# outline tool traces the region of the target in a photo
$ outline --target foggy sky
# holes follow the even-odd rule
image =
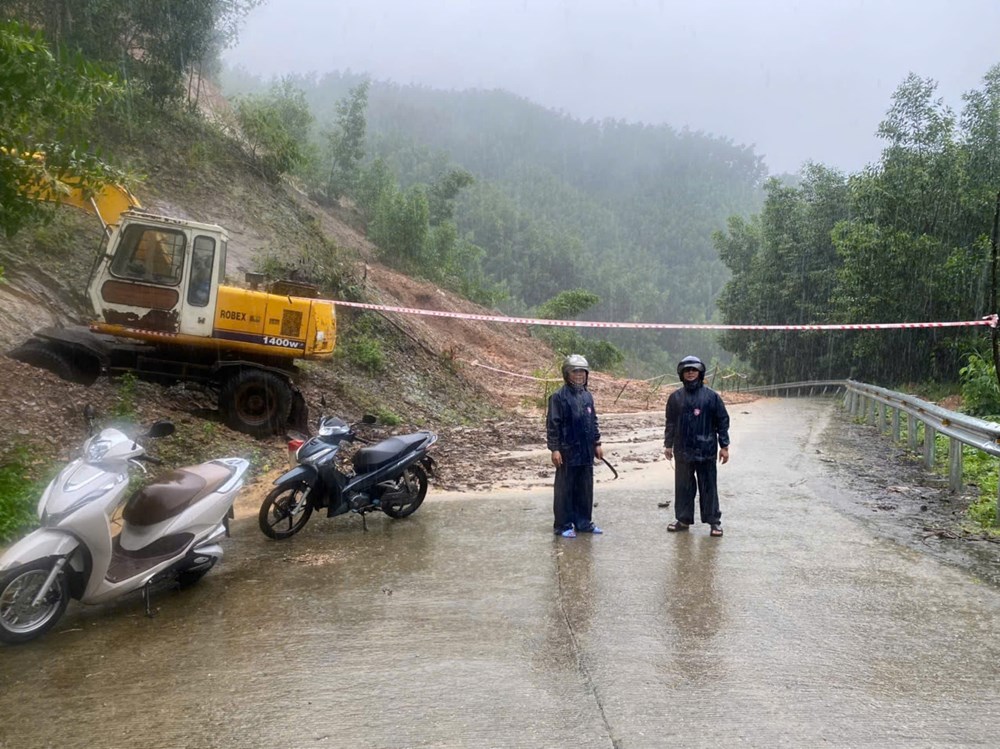
[[[962,93],[978,87],[990,66],[1000,62],[1000,0],[613,0],[271,0],[247,16],[238,47],[226,53],[225,61],[264,76],[342,70],[369,73],[373,78],[449,89],[502,88],[546,106],[585,119],[607,117],[702,130],[750,145],[764,156],[771,172],[796,171],[807,158],[851,172],[877,159],[882,146],[874,134],[889,107],[891,94],[910,72],[939,81],[938,94],[959,113]]]

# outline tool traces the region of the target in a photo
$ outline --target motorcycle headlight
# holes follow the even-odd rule
[[[110,449],[112,445],[111,441],[94,439],[88,444],[86,452],[86,460],[90,463],[96,463],[103,459]]]

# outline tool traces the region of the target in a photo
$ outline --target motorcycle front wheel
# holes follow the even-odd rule
[[[69,588],[66,574],[60,572],[45,598],[36,606],[32,602],[52,571],[52,562],[40,560],[12,572],[0,580],[0,641],[12,644],[25,642],[40,636],[54,626],[67,608],[69,597]]]
[[[406,468],[401,478],[401,483],[406,492],[405,496],[394,496],[390,499],[382,498],[381,503],[381,508],[387,515],[395,519],[405,518],[417,510],[422,503],[426,495],[428,487],[428,480],[426,472],[419,464],[415,463]]]
[[[311,516],[312,508],[307,499],[308,484],[299,484],[275,487],[267,496],[261,506],[259,513],[259,526],[263,533],[273,539],[279,540],[291,537],[303,527]]]

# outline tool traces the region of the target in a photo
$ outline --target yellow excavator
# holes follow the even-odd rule
[[[65,379],[91,384],[102,374],[112,375],[130,372],[143,379],[168,384],[192,381],[216,393],[222,418],[231,428],[257,436],[278,432],[290,425],[301,428],[306,418],[305,402],[292,380],[296,359],[330,359],[336,342],[336,320],[333,302],[318,299],[315,286],[288,281],[275,282],[265,289],[225,286],[228,236],[223,227],[148,213],[124,186],[108,185],[99,191],[87,192],[67,181],[57,190],[35,192],[36,199],[70,204],[95,213],[106,232],[88,284],[88,295],[97,318],[87,327],[52,327],[37,331],[31,339],[7,354],[11,357],[55,372]]]

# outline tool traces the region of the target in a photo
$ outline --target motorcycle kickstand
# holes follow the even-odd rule
[[[146,616],[150,618],[154,618],[155,613],[151,607],[150,583],[148,582],[143,586],[142,595]]]
[[[363,525],[363,532],[367,532],[366,518],[366,514],[365,512],[361,512],[362,521]]]

